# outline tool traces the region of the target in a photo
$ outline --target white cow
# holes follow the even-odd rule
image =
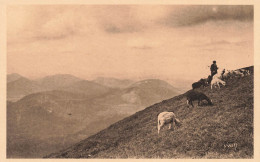
[[[170,130],[172,126],[173,127],[174,122],[177,126],[180,126],[181,122],[178,120],[173,112],[161,112],[158,116],[158,135],[159,133],[161,128],[166,124],[170,124],[169,127]]]
[[[218,84],[221,84],[225,86],[226,84],[226,82],[216,77],[213,77],[212,81],[211,82],[211,90],[215,84],[216,85],[220,88],[220,85]]]

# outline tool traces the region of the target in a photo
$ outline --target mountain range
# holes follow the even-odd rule
[[[104,85],[101,82],[84,80],[73,76],[65,74],[50,76],[35,80],[30,80],[18,74],[7,75],[7,129],[7,158],[38,158],[65,148],[91,135],[92,135],[114,123],[146,107],[162,100],[170,98],[179,94],[179,91],[166,82],[158,79],[152,79],[135,82],[122,80],[122,84],[119,84],[120,80],[115,78],[116,84],[112,85],[110,77]],[[126,86],[126,83],[131,85]]]

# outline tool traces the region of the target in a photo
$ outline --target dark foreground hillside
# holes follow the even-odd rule
[[[227,85],[219,89],[216,88],[211,91],[210,87],[197,89],[203,92],[212,99],[214,105],[209,107],[206,103],[201,106],[197,106],[197,102],[194,102],[195,108],[187,108],[185,95],[181,95],[168,100],[163,101],[147,108],[139,112],[112,125],[106,129],[92,136],[65,150],[50,155],[45,158],[253,158],[253,75],[231,79],[227,81]],[[172,131],[165,126],[161,131],[159,136],[157,132],[157,114],[164,111],[172,111],[176,114],[177,118],[181,120],[182,126]]]

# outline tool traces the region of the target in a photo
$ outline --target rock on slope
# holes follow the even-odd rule
[[[213,101],[213,106],[204,105],[193,108],[187,108],[185,95],[180,95],[168,100],[162,101],[116,123],[94,135],[62,151],[46,156],[46,158],[252,158],[253,156],[253,75],[249,75],[241,78],[234,78],[227,81],[227,85],[219,89],[210,90],[210,87],[198,89],[208,95]],[[171,132],[165,128],[161,131],[160,135],[157,134],[157,114],[163,111],[173,111],[182,122],[182,126]],[[224,147],[229,144],[235,144],[236,147]]]

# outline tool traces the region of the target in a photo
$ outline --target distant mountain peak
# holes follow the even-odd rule
[[[51,79],[68,79],[79,80],[83,80],[73,75],[69,74],[55,74],[53,75],[49,75],[44,77],[40,79],[37,79],[42,81],[44,80]]]
[[[10,76],[17,76],[22,77],[20,74],[16,73],[11,73],[7,75]]]
[[[24,78],[24,77],[17,73],[10,73],[12,74],[8,74],[7,77],[7,83],[14,81],[20,78]]]
[[[62,87],[70,85],[79,81],[81,80],[83,80],[79,78],[70,74],[54,74],[56,75],[51,75],[41,78],[42,79],[37,79],[36,82],[37,82],[47,89],[49,90],[56,89],[59,87]]]

